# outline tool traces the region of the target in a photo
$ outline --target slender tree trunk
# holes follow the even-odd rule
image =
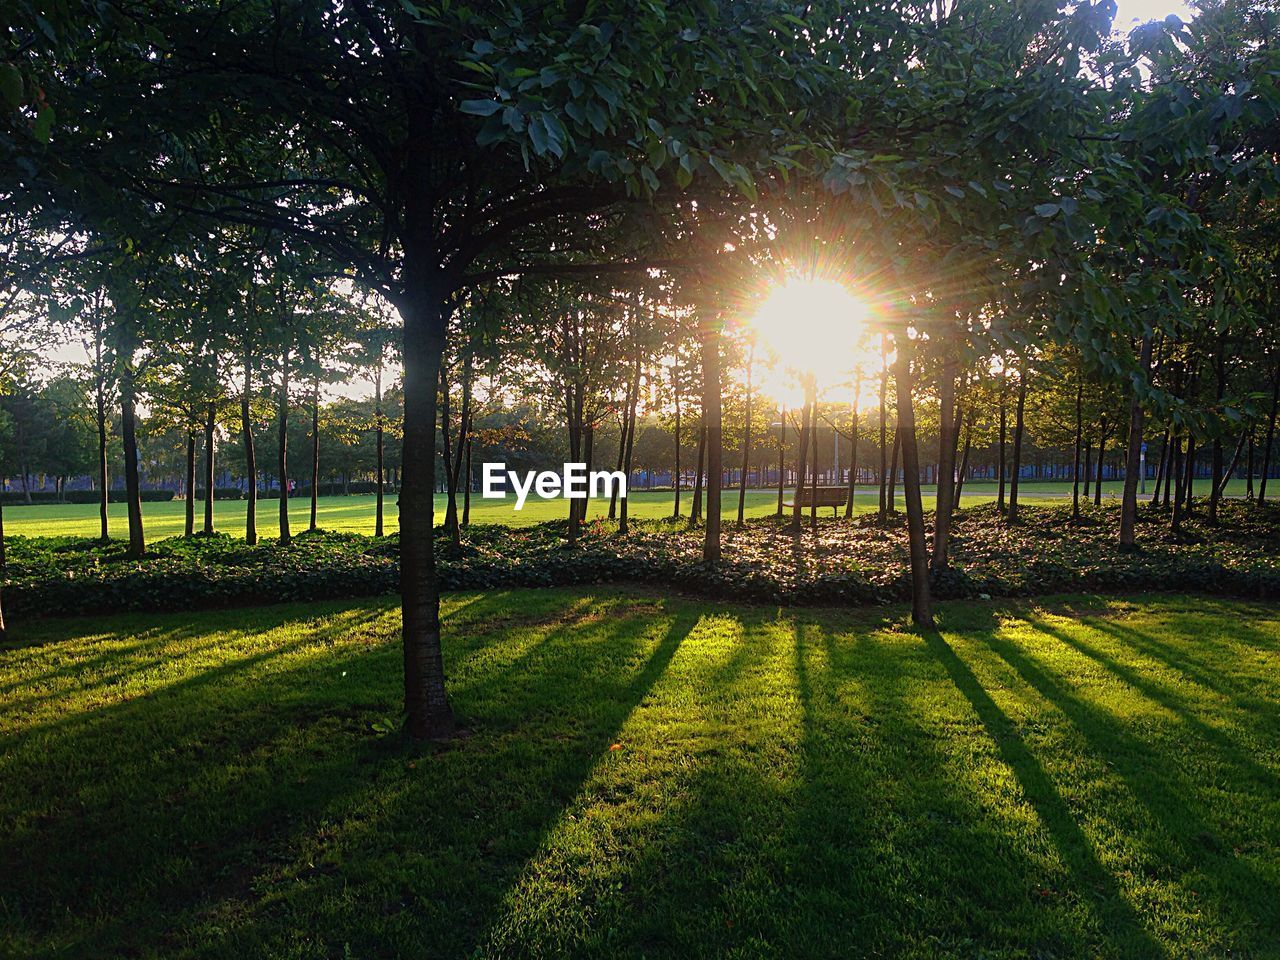
[[[281,384],[278,399],[278,467],[280,494],[279,505],[279,536],[281,544],[288,544],[291,540],[291,534],[289,514],[289,487],[287,455],[288,444],[289,384],[289,366],[290,352],[287,348],[282,352],[281,373]]]
[[[971,407],[967,420],[965,432],[965,437],[958,476],[954,492],[954,509],[960,509],[963,486],[968,472],[972,443],[972,433],[976,411]]]
[[[472,438],[468,436],[465,443],[463,487],[463,508],[461,525],[465,528],[469,527],[472,479],[471,467],[472,449]]]
[[[999,429],[998,452],[998,490],[997,511],[1003,515],[1006,511],[1006,452],[1007,430],[1007,400],[1008,378],[1007,371],[1002,369],[999,393]]]
[[[929,561],[920,484],[920,475],[913,403],[914,384],[911,366],[910,343],[905,333],[899,335],[897,356],[895,364],[898,423],[897,430],[902,453],[904,497],[907,515],[912,584],[912,621],[919,629],[934,630],[930,590]]]
[[[212,401],[208,405],[204,429],[205,463],[204,477],[205,491],[203,534],[208,535],[214,534],[215,453],[216,405]]]
[[[802,533],[802,523],[803,509],[801,504],[803,491],[807,476],[808,458],[808,450],[810,438],[810,402],[807,393],[802,410],[796,483],[791,526],[793,533],[798,534]]]
[[[320,473],[319,401],[319,375],[313,378],[311,399],[312,429],[312,457],[309,531],[315,533],[318,529],[318,504]]]
[[[623,469],[629,485],[634,463],[634,445],[637,428],[637,416],[640,372],[640,353],[638,348],[635,353],[633,372],[633,387],[628,415],[629,423]],[[622,496],[620,507],[619,532],[626,535],[629,531],[629,496]]]
[[[811,442],[812,452],[810,522],[812,531],[816,534],[817,528],[817,493],[819,472],[818,419],[819,414],[816,388],[816,384],[811,377],[810,382],[810,413],[812,440]]]
[[[384,507],[385,491],[385,430],[382,403],[382,357],[380,353],[375,375],[375,429],[376,451],[376,504],[375,537],[385,536],[385,511]]]
[[[0,495],[0,641],[4,640],[6,633],[6,624],[4,616],[3,589],[7,561],[6,552],[3,512],[3,497]],[[0,494],[4,492],[0,489]]]
[[[776,516],[779,520],[783,517],[784,507],[785,472],[785,453],[786,439],[785,441],[787,411],[785,405],[780,405],[778,460],[778,483]]]
[[[706,488],[706,525],[703,555],[704,563],[715,566],[721,560],[721,489],[723,460],[722,439],[723,430],[722,419],[721,362],[719,334],[715,329],[703,329],[701,339],[704,424],[707,451]]]
[[[690,526],[696,525],[702,518],[703,495],[707,438],[707,427],[706,410],[704,406],[699,432],[699,438],[694,488],[693,488],[690,518]]]
[[[1018,390],[1016,404],[1010,484],[1008,511],[1008,522],[1017,523],[1019,504],[1018,500],[1020,475],[1022,464],[1022,451],[1025,417],[1025,404],[1028,386],[1024,360],[1024,366],[1020,367]]]
[[[851,431],[850,436],[851,444],[849,474],[848,500],[846,504],[845,517],[849,520],[854,514],[854,505],[856,488],[859,424],[860,377],[855,381]]]
[[[1239,461],[1250,432],[1248,429],[1243,429],[1234,447],[1232,455],[1220,475],[1215,478],[1215,485],[1218,498],[1225,496],[1226,487],[1239,465]]]
[[[754,341],[750,347],[747,364],[746,403],[741,473],[739,487],[737,526],[742,529],[745,519],[745,497],[748,479],[752,438],[753,386]]]
[[[191,538],[195,533],[195,507],[197,480],[196,473],[197,444],[194,429],[189,425],[187,431],[186,470],[185,485],[186,489],[185,506],[185,518],[184,537]]]
[[[896,425],[893,432],[893,441],[889,463],[886,497],[886,505],[887,515],[896,514],[896,484],[899,470],[901,437]]]
[[[1102,486],[1104,474],[1106,448],[1109,426],[1107,415],[1103,414],[1100,420],[1098,449],[1094,490],[1094,506],[1101,506],[1102,498]]]
[[[678,362],[674,368],[675,388],[675,466],[673,478],[674,499],[673,512],[673,519],[679,519],[681,514],[680,496],[681,492],[681,454],[682,436],[681,409],[679,385],[679,370]]]
[[[936,573],[947,569],[949,562],[949,537],[954,501],[954,460],[957,442],[952,434],[955,411],[956,361],[949,358],[943,365],[939,375],[938,385],[940,402],[938,471],[935,501],[935,518],[932,560],[932,569]]]
[[[1211,446],[1211,473],[1207,519],[1212,526],[1218,523],[1218,509],[1220,497],[1219,481],[1223,474],[1224,454],[1220,432],[1215,430]],[[1226,336],[1225,331],[1219,334],[1215,360],[1215,407],[1221,411],[1226,385],[1225,358],[1226,346]]]
[[[1083,379],[1078,383],[1075,404],[1075,423],[1073,481],[1072,504],[1072,521],[1078,521],[1080,517],[1081,452],[1083,433]]]
[[[1256,463],[1255,456],[1255,429],[1252,425],[1248,431],[1246,469],[1246,501],[1252,502],[1255,496],[1254,475]]]
[[[1137,510],[1137,497],[1144,423],[1144,409],[1139,395],[1136,390],[1130,400],[1129,421],[1129,431],[1126,443],[1126,467],[1122,496],[1119,541],[1121,546],[1126,547],[1134,545]],[[1151,377],[1152,348],[1152,338],[1148,335],[1142,338],[1139,358],[1144,381]]]
[[[125,463],[126,494],[128,513],[129,539],[128,558],[140,559],[146,555],[146,547],[141,504],[136,425],[134,372],[131,366],[126,365],[121,375],[120,390],[122,421],[122,444]]]
[[[109,491],[107,417],[107,403],[105,377],[103,365],[101,337],[95,343],[95,394],[98,446],[99,520],[100,525],[99,538],[104,544],[108,539]]]
[[[885,334],[882,338],[882,367],[879,396],[879,522],[885,523],[890,509],[888,491],[888,474],[887,415],[888,351],[888,338]]]
[[[404,422],[400,524],[401,586],[403,621],[406,729],[413,738],[451,739],[456,725],[445,689],[439,610],[439,585],[434,552],[433,495],[436,451],[437,389],[446,328],[445,291],[434,268],[428,264],[429,249],[422,236],[411,235],[405,250],[406,293],[401,310],[404,321]],[[430,223],[424,211],[410,209],[412,221]]]
[[[1280,408],[1280,362],[1279,360],[1273,373],[1273,393],[1263,454],[1263,461],[1258,494],[1258,504],[1264,503],[1266,499],[1266,490],[1268,478],[1271,468],[1271,460],[1276,430],[1278,408]]]
[[[1092,495],[1092,486],[1094,474],[1093,455],[1093,446],[1091,437],[1086,437],[1084,451],[1084,465],[1083,474],[1084,478],[1083,485],[1083,498],[1086,502],[1090,500]]]
[[[258,480],[255,443],[251,414],[251,401],[252,378],[248,352],[244,358],[244,374],[243,391],[241,399],[241,416],[248,488],[248,499],[246,511],[246,541],[250,546],[258,543],[257,521]]]
[[[1171,517],[1171,532],[1175,533],[1179,532],[1186,495],[1185,484],[1184,454],[1181,434],[1175,434],[1171,468],[1173,473],[1171,478],[1174,484],[1174,492]],[[1166,484],[1166,495],[1169,488]]]
[[[1161,485],[1167,481],[1169,473],[1171,430],[1166,428],[1162,438],[1160,458],[1158,462],[1157,470],[1149,509],[1154,510],[1158,508],[1161,496]]]

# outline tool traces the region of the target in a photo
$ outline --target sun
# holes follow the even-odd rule
[[[858,367],[865,373],[879,366],[878,345],[872,343],[869,326],[873,318],[872,308],[844,284],[829,278],[792,276],[773,285],[749,322],[758,337],[757,342],[776,357],[780,364],[793,374],[812,375],[821,387],[849,381]]]

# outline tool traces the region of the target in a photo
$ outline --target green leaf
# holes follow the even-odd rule
[[[23,104],[24,86],[22,74],[15,65],[7,63],[0,63],[0,98],[9,109],[16,110]]]
[[[1058,212],[1060,208],[1058,204],[1054,203],[1043,203],[1035,206],[1035,213],[1039,216],[1046,219],[1051,218]]]
[[[463,100],[459,105],[460,112],[471,115],[486,117],[493,115],[503,108],[503,104],[495,100],[483,99]]]

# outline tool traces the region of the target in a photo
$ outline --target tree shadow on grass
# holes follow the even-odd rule
[[[9,772],[27,779],[13,816],[18,828],[0,846],[8,870],[0,883],[0,912],[14,920],[7,934],[17,954],[95,956],[190,952],[211,956],[299,954],[341,955],[348,945],[355,955],[465,954],[506,885],[528,858],[674,655],[697,615],[649,601],[601,601],[602,617],[574,607],[575,596],[548,591],[537,595],[492,594],[473,604],[462,619],[483,623],[485,612],[522,611],[513,629],[536,635],[535,651],[513,662],[480,659],[478,681],[454,691],[455,708],[475,734],[444,748],[410,745],[397,736],[376,737],[369,725],[399,701],[398,619],[392,609],[346,614],[220,667],[205,668],[132,701],[95,708],[25,734],[25,748],[13,756]],[[496,641],[493,631],[453,629],[446,609],[446,649],[451,668]],[[288,622],[288,614],[257,611],[263,629]],[[98,764],[124,761],[129,770],[100,780]]]
[[[1248,836],[1227,836],[1220,817],[1213,815],[1215,787],[1198,779],[1197,772],[1164,755],[1158,742],[1141,737],[1134,726],[1117,719],[1111,712],[1086,700],[1023,648],[996,632],[984,641],[1033,690],[1065,715],[1091,749],[1121,781],[1129,796],[1138,803],[1148,821],[1140,841],[1150,860],[1151,879],[1164,885],[1188,886],[1200,912],[1210,918],[1211,926],[1227,941],[1210,946],[1215,953],[1238,952],[1250,942],[1280,942],[1280,917],[1275,912],[1274,877],[1260,871],[1240,850],[1254,845]],[[1062,629],[1039,621],[1033,626],[1074,649],[1079,649]],[[1239,749],[1234,747],[1225,759],[1228,767],[1240,759]],[[1254,777],[1246,765],[1238,773],[1247,782]],[[1263,787],[1262,797],[1275,796]]]

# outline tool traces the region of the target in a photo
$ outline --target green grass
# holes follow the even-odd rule
[[[444,606],[453,703],[471,734],[448,747],[415,747],[371,728],[395,709],[399,691],[398,613],[391,603],[339,604],[21,624],[0,658],[0,954],[25,957],[855,957],[1275,957],[1280,940],[1280,611],[1271,606],[1188,597],[942,605],[940,633],[921,636],[903,627],[902,612],[793,611],[699,604],[634,591],[560,591],[454,595]]]
[[[30,536],[70,536],[93,537],[98,533],[98,506],[90,504],[9,505],[5,507],[5,528],[8,533]],[[514,500],[484,500],[477,495],[472,498],[472,521],[523,526],[565,517],[568,501],[529,499],[521,511],[514,511]],[[375,500],[374,496],[320,497],[317,523],[322,529],[372,534],[375,527]],[[144,527],[148,540],[159,540],[183,533],[185,504],[179,500],[166,503],[143,503]],[[671,515],[673,494],[636,491],[631,494],[630,514],[637,518],[659,518]],[[1022,482],[1019,495],[1025,503],[1054,503],[1072,494],[1069,482]],[[246,505],[241,501],[215,501],[215,527],[225,532],[243,534]],[[747,492],[747,516],[768,516],[776,510],[776,490]],[[259,534],[265,537],[278,537],[278,501],[260,501],[258,517]],[[963,505],[970,506],[996,499],[996,484],[969,482],[964,487]],[[125,504],[111,504],[109,526],[112,536],[127,537],[127,520]],[[291,526],[295,533],[309,524],[309,499],[293,500],[290,508]],[[874,488],[859,486],[855,506],[860,513],[876,510],[879,496]],[[395,494],[388,496],[385,505],[388,530],[395,531],[398,515]],[[723,515],[737,517],[737,490],[724,492]],[[608,501],[592,500],[590,510],[592,517],[607,517]],[[1122,483],[1110,480],[1103,485],[1104,497],[1119,497]],[[1233,481],[1229,493],[1235,497],[1244,495],[1244,481]],[[436,496],[436,518],[443,518],[446,497]],[[690,503],[688,491],[682,492],[682,508],[687,515]],[[203,503],[197,503],[197,530],[203,522]],[[932,486],[924,487],[925,497],[933,497]],[[902,504],[900,487],[898,495],[899,510]]]

